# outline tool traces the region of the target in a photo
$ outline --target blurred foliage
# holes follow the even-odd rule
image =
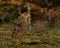
[[[20,17],[19,12],[18,8],[20,8],[20,6],[18,5],[5,4],[0,4],[0,19],[1,19],[6,22],[14,21],[14,20],[18,18],[19,15]],[[29,2],[33,3],[42,7],[47,7],[49,3],[49,8],[52,7],[59,7],[60,5],[60,0],[23,0],[22,4],[21,5],[21,12],[23,12],[27,11],[27,10],[26,6],[25,8],[23,7],[25,3],[25,2]],[[34,12],[35,7],[33,10],[33,7],[31,12],[33,17],[34,16],[37,15],[35,16],[40,16],[41,17],[43,15],[35,12],[39,12],[36,10]],[[48,4],[45,2],[48,1]],[[8,12],[7,16],[6,13],[6,12]],[[33,6],[33,5],[32,4],[32,6]],[[35,14],[36,15],[34,15],[34,14]],[[7,21],[8,20],[10,21]]]
[[[19,11],[17,6],[15,5],[4,5],[0,6],[0,19],[4,20],[6,22],[14,21],[14,19],[17,19],[19,15]]]
[[[43,7],[47,7],[46,1],[48,1],[49,4],[53,6],[51,7],[55,7],[60,6],[60,0],[24,0],[24,1],[33,3],[39,5]]]

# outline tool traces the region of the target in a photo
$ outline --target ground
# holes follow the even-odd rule
[[[5,23],[5,24],[3,24],[0,26],[0,48],[60,48],[60,34],[59,34],[59,30],[56,30],[59,29],[59,27],[57,27],[54,29],[53,28],[51,29],[51,28],[45,27],[45,28],[43,28],[42,30],[36,30],[36,29],[33,29],[34,31],[31,32],[29,33],[26,33],[20,38],[21,41],[20,41],[21,43],[18,44],[18,45],[16,45],[16,39],[15,38],[11,38],[12,30],[14,26],[12,23],[7,23],[7,24]],[[49,34],[48,32],[50,32]],[[55,34],[54,32],[56,32]],[[57,31],[57,32],[56,31]],[[58,33],[57,33],[58,32]]]

